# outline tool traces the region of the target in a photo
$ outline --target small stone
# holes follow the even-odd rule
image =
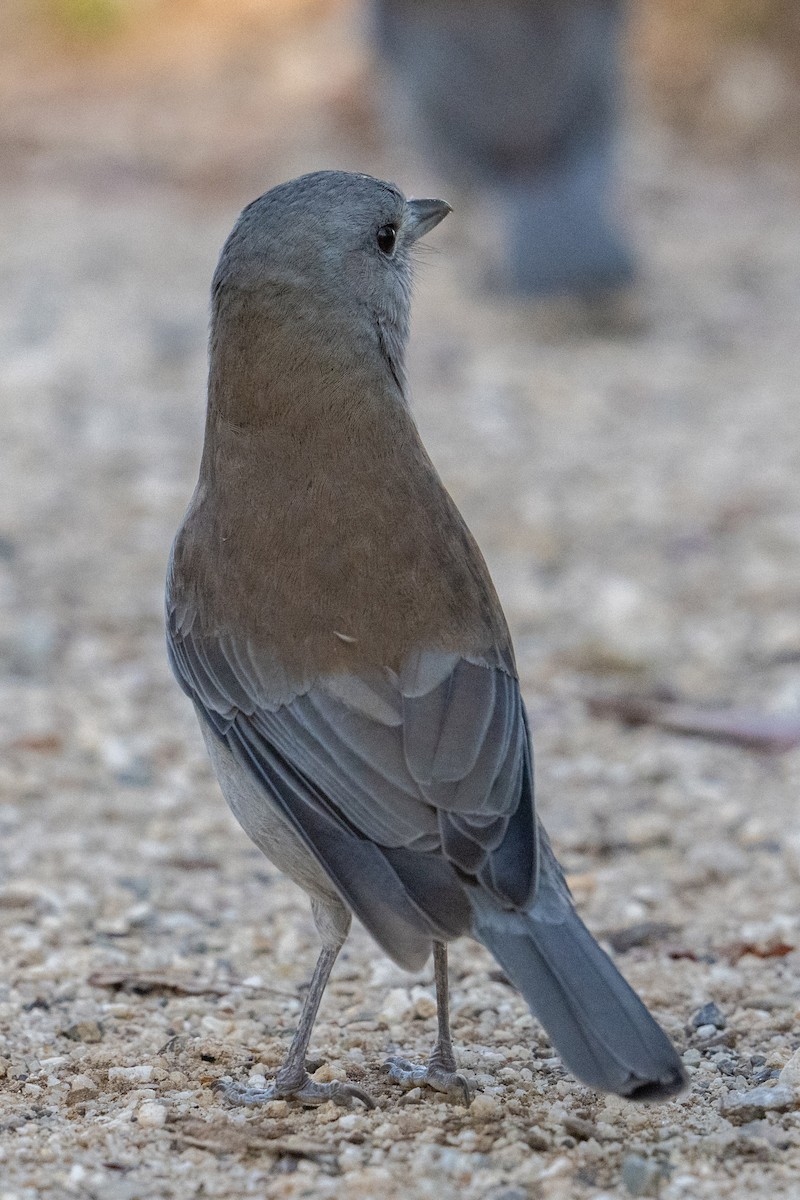
[[[347,1074],[343,1067],[339,1064],[326,1061],[321,1064],[313,1073],[312,1078],[317,1082],[325,1083],[336,1082],[343,1082],[347,1080]]]
[[[484,1094],[479,1094],[474,1099],[469,1109],[470,1116],[480,1121],[495,1119],[500,1115],[501,1109],[500,1105],[495,1097]]]
[[[360,1131],[366,1128],[366,1122],[361,1114],[354,1112],[348,1112],[339,1117],[338,1123],[339,1128],[346,1132]]]
[[[99,1090],[97,1083],[90,1077],[84,1074],[78,1074],[72,1078],[67,1096],[67,1104],[71,1105],[73,1104],[82,1103],[95,1098],[98,1094]]]
[[[205,1033],[212,1037],[222,1040],[229,1034],[231,1025],[229,1021],[223,1020],[210,1014],[206,1014],[201,1020],[200,1024]]]
[[[424,1019],[435,1017],[437,1010],[436,1001],[427,989],[420,986],[416,986],[411,989],[411,998],[413,1005],[414,1015],[419,1018]]]
[[[362,1153],[357,1146],[351,1145],[346,1145],[344,1149],[339,1153],[338,1157],[339,1167],[344,1174],[349,1175],[356,1170],[362,1165],[363,1157]]]
[[[549,1150],[552,1144],[551,1138],[538,1126],[532,1126],[525,1134],[525,1139],[529,1147],[536,1152],[543,1152]]]
[[[695,1048],[690,1048],[685,1051],[682,1056],[682,1060],[686,1066],[698,1066],[702,1059],[702,1056],[699,1050]]]
[[[766,1112],[781,1112],[795,1107],[797,1100],[794,1091],[788,1087],[777,1085],[771,1088],[763,1086],[743,1091],[734,1091],[723,1097],[720,1102],[720,1110],[723,1116],[735,1124],[741,1124],[763,1117]]]
[[[412,1015],[413,1007],[411,996],[408,990],[404,988],[391,988],[387,994],[382,1006],[378,1013],[379,1020],[390,1026],[405,1021]]]
[[[716,1059],[715,1064],[718,1071],[722,1074],[729,1076],[737,1075],[738,1067],[738,1063],[733,1058],[723,1058]]]
[[[288,1101],[281,1099],[267,1100],[263,1105],[259,1106],[259,1111],[265,1116],[273,1118],[284,1118],[289,1115],[290,1110],[290,1106]]]
[[[713,1037],[717,1032],[717,1028],[715,1025],[709,1023],[698,1026],[696,1032],[697,1037],[704,1040]]]
[[[42,1069],[52,1072],[70,1063],[70,1057],[67,1055],[57,1055],[41,1059],[41,1065]]]
[[[94,923],[94,931],[98,934],[110,937],[125,937],[130,931],[130,923],[126,915],[119,915],[111,917],[96,919]]]
[[[153,1066],[149,1064],[138,1064],[130,1067],[111,1067],[108,1071],[109,1081],[117,1081],[124,1084],[132,1085],[150,1082],[153,1072]]]
[[[76,1023],[61,1030],[61,1035],[75,1042],[88,1043],[97,1043],[101,1041],[103,1037],[103,1027],[95,1021],[82,1021]]]
[[[794,1052],[794,1053],[788,1060],[778,1075],[778,1086],[782,1086],[787,1087],[796,1092],[800,1092],[800,1048]]]
[[[699,1033],[704,1026],[711,1026],[713,1030],[721,1030],[726,1028],[728,1020],[715,1003],[709,1001],[693,1014],[689,1022],[689,1027]]]
[[[657,1196],[663,1177],[663,1172],[660,1164],[635,1154],[629,1154],[623,1162],[621,1172],[622,1181],[628,1193],[634,1196]]]
[[[137,1114],[137,1121],[140,1127],[149,1128],[161,1128],[165,1125],[168,1113],[167,1107],[160,1103],[153,1101],[144,1101],[139,1107]]]
[[[563,1120],[563,1127],[567,1133],[579,1141],[585,1141],[593,1138],[600,1141],[600,1135],[595,1124],[592,1122],[573,1115],[566,1115]]]
[[[764,994],[755,994],[747,998],[744,1006],[750,1009],[770,1012],[781,1009],[795,1007],[795,999],[792,995],[783,993],[766,993]]]

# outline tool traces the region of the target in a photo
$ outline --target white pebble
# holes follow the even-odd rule
[[[355,1146],[347,1146],[339,1153],[339,1164],[342,1171],[346,1173],[353,1171],[361,1166],[363,1155],[360,1149]]]
[[[487,1120],[498,1116],[501,1110],[498,1101],[492,1096],[483,1094],[479,1094],[474,1099],[469,1109],[469,1115],[478,1120]]]
[[[131,1083],[141,1083],[148,1082],[152,1077],[154,1067],[150,1064],[137,1064],[137,1065],[126,1067],[110,1067],[108,1073],[109,1080],[117,1079],[122,1082]]]
[[[210,1015],[205,1015],[202,1019],[200,1023],[203,1030],[212,1036],[223,1040],[231,1030],[231,1023],[220,1019]]]
[[[140,1126],[146,1128],[160,1128],[165,1125],[168,1111],[166,1106],[154,1101],[145,1101],[140,1106],[137,1112],[137,1121]]]
[[[778,1078],[778,1085],[784,1086],[789,1088],[796,1092],[800,1092],[800,1048],[794,1052],[782,1069]]]
[[[411,989],[411,999],[413,1006],[415,1015],[420,1018],[430,1018],[436,1015],[437,1008],[436,1001],[432,994],[425,988],[420,986],[416,986]]]
[[[364,1128],[366,1124],[363,1117],[357,1113],[346,1113],[338,1119],[338,1124],[341,1129],[348,1132]]]
[[[381,1020],[390,1026],[412,1016],[413,1004],[410,992],[404,988],[392,988],[388,992],[378,1015]]]

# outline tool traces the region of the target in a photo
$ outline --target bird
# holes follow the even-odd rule
[[[636,278],[635,256],[623,231],[613,195],[616,173],[620,80],[619,58],[625,8],[623,0],[372,0],[373,41],[393,83],[386,121],[402,128],[396,114],[402,113],[417,142],[455,179],[487,196],[501,231],[502,250],[496,277],[501,289],[532,297],[573,296],[588,301],[626,289]]]
[[[439,1034],[427,1064],[394,1055],[383,1067],[400,1087],[426,1086],[469,1104],[473,1085],[455,1061],[448,1012],[447,943],[466,934],[482,942],[523,996],[569,1070],[587,1085],[636,1100],[668,1099],[684,1087],[684,1072],[672,1043],[584,926],[535,811],[530,733],[507,623],[481,553],[425,450],[409,406],[405,362],[416,243],[452,210],[442,199],[406,199],[398,187],[363,174],[321,170],[278,185],[244,208],[222,250],[212,283],[207,414],[198,482],[171,549],[166,592],[167,649],[174,675],[194,706],[220,788],[242,828],[275,866],[307,892],[322,946],[296,1033],[274,1082],[264,1089],[225,1083],[228,1100],[249,1105],[281,1097],[304,1104],[373,1105],[371,1094],[351,1082],[314,1080],[306,1071],[305,1056],[323,992],[354,914],[388,956],[404,969],[420,971],[433,953]]]

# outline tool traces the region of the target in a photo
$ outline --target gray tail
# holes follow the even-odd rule
[[[682,1065],[672,1043],[583,924],[564,893],[547,886],[527,913],[504,911],[483,892],[473,898],[475,914],[474,936],[486,946],[527,1001],[534,1016],[540,1021],[565,1065],[575,1076],[589,1086],[635,1100],[666,1100],[682,1090],[686,1083]]]
[[[521,292],[537,295],[572,294],[586,297],[627,287],[634,282],[636,272],[633,254],[621,231],[617,229],[604,195],[604,166],[601,155],[590,150],[528,180],[504,184],[498,196],[498,202],[505,215],[507,232],[508,268],[512,285]]]

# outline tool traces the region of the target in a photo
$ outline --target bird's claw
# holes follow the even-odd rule
[[[367,1109],[374,1109],[377,1103],[366,1091],[356,1085],[337,1081],[326,1083],[317,1082],[307,1076],[295,1085],[281,1084],[277,1081],[265,1089],[245,1087],[227,1079],[218,1081],[217,1089],[229,1104],[250,1106],[263,1104],[273,1100],[295,1101],[307,1107],[319,1106],[329,1101],[344,1108],[350,1108],[359,1101]]]
[[[385,1061],[383,1068],[390,1078],[406,1090],[421,1086],[427,1086],[443,1094],[452,1102],[462,1104],[467,1107],[471,1104],[475,1090],[474,1084],[463,1074],[454,1070],[448,1070],[438,1064],[431,1062],[425,1065],[415,1064],[399,1056],[394,1056]]]

